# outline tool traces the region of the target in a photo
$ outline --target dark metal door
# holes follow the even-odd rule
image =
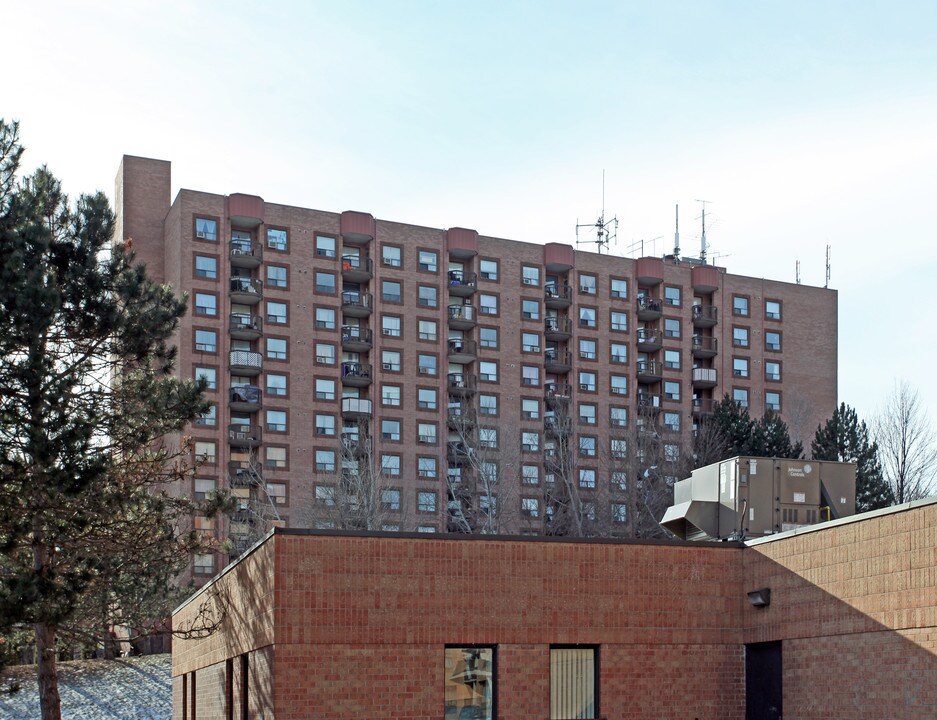
[[[782,720],[782,650],[780,642],[746,644],[746,720]]]

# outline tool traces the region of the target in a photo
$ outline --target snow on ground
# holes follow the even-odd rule
[[[171,717],[171,695],[170,654],[108,660],[90,660],[58,663],[59,689],[62,702],[62,720],[166,720]],[[21,683],[21,691],[11,696],[0,694],[0,720],[32,720],[40,718],[35,666],[10,667],[5,675],[14,677]]]

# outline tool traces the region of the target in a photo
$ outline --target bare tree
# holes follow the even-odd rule
[[[937,487],[937,439],[930,421],[921,403],[918,392],[902,381],[897,384],[875,421],[875,440],[878,445],[881,464],[885,478],[892,488],[896,502],[903,503],[929,496]]]

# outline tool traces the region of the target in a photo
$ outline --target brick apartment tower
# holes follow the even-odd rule
[[[648,467],[672,480],[696,424],[726,392],[759,417],[767,409],[778,410],[797,438],[806,439],[835,409],[837,397],[837,293],[832,290],[735,275],[701,262],[647,256],[636,260],[581,251],[562,243],[537,244],[487,237],[464,227],[444,230],[380,220],[364,212],[333,213],[275,204],[248,194],[225,195],[183,190],[171,201],[170,162],[124,156],[116,181],[117,237],[128,239],[153,276],[187,293],[192,304],[178,334],[180,376],[206,376],[214,409],[189,430],[204,461],[189,492],[197,496],[226,485],[244,498],[243,511],[219,524],[196,518],[196,527],[236,541],[235,555],[272,523],[301,527],[333,525],[344,476],[372,463],[380,486],[381,528],[435,532],[482,529],[498,516],[498,531],[541,532],[548,529],[557,507],[570,507],[572,491],[580,519],[630,530],[629,479],[645,476]],[[195,576],[208,577],[221,568],[222,557],[197,557]],[[482,487],[496,476],[497,514]]]

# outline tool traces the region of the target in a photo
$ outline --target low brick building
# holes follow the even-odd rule
[[[470,718],[539,719],[568,716],[570,706],[586,708],[586,717],[721,720],[780,717],[791,718],[937,718],[937,501],[924,501],[745,543],[694,543],[346,533],[279,529],[176,611],[173,621],[180,629],[222,596],[227,612],[221,630],[207,638],[177,641],[173,659],[174,719],[257,718],[284,720],[303,718]]]

